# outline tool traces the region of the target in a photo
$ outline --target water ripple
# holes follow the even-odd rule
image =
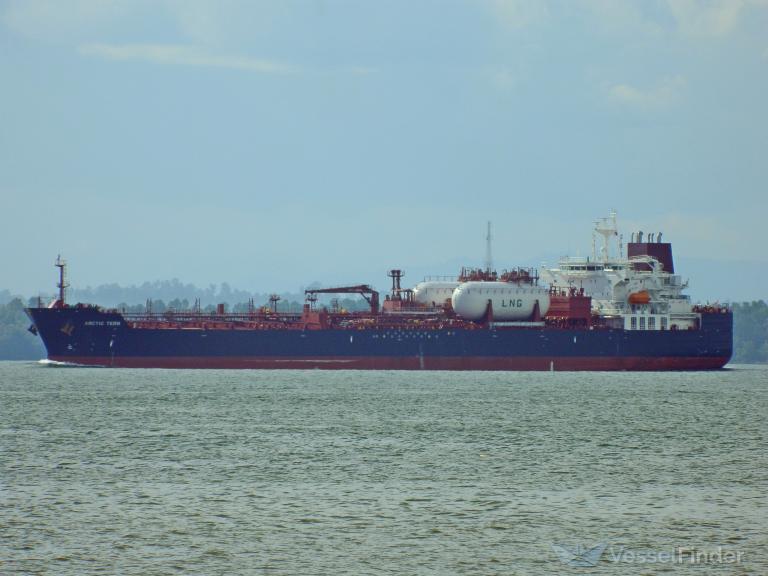
[[[594,573],[655,574],[691,571],[679,564],[612,561],[622,552],[672,551],[677,546],[740,551],[744,558],[738,565],[709,563],[695,567],[697,574],[768,574],[767,455],[768,369],[748,367],[714,373],[646,374],[542,373],[253,372],[55,369],[24,363],[0,363],[0,574],[352,574],[549,574],[580,570],[561,563],[551,544],[609,545]]]

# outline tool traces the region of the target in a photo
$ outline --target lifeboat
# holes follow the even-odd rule
[[[643,290],[638,292],[631,293],[628,298],[629,304],[646,304],[650,303],[651,298],[647,291]]]

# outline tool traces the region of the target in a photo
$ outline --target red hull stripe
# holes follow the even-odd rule
[[[515,371],[653,371],[680,370],[708,370],[722,368],[728,361],[728,357],[560,357],[556,358],[536,357],[356,357],[311,358],[305,357],[158,357],[102,357],[58,356],[49,358],[53,361],[95,366],[138,368],[253,369],[309,369],[402,370],[492,370]]]

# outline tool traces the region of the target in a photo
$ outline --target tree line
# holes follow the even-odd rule
[[[72,302],[83,302],[94,303],[111,308],[117,307],[122,303],[131,303],[144,302],[148,299],[167,302],[185,300],[191,303],[198,301],[204,306],[225,302],[229,303],[248,302],[249,298],[258,301],[266,301],[269,297],[268,293],[251,292],[231,287],[228,283],[214,284],[202,288],[190,283],[184,283],[177,279],[172,279],[125,286],[114,283],[93,287],[72,286],[67,291],[67,301]],[[303,287],[296,293],[281,292],[280,296],[285,300],[301,300],[303,296]],[[8,302],[12,297],[8,290],[0,290],[0,304]],[[48,300],[55,295],[51,293],[42,296],[42,300]],[[314,282],[306,288],[320,287],[319,283]]]
[[[768,363],[768,304],[762,300],[749,302],[737,303],[733,305],[734,319],[734,353],[732,363]]]
[[[45,350],[40,338],[34,335],[27,330],[31,323],[24,311],[24,304],[20,298],[13,298],[6,303],[0,305],[0,360],[37,360],[45,357]]]

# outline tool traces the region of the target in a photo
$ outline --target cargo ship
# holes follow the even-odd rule
[[[278,312],[275,296],[266,307],[249,306],[248,312],[228,313],[222,304],[212,313],[200,309],[153,312],[150,307],[140,313],[66,301],[66,264],[60,259],[55,263],[59,269],[58,296],[47,305],[42,302],[25,310],[32,321],[30,331],[41,336],[51,362],[108,367],[159,368],[454,370],[628,371],[721,369],[732,355],[733,312],[725,305],[694,305],[684,292],[688,285],[675,272],[671,244],[662,241],[662,234],[635,232],[626,246],[617,230],[615,212],[595,224],[592,257],[564,257],[555,268],[516,268],[498,272],[491,267],[490,253],[484,268],[465,268],[454,278],[428,278],[411,288],[402,288],[403,271],[390,270],[391,289],[384,299],[368,284],[309,289],[301,312]],[[347,311],[333,305],[320,305],[319,299],[331,294],[358,294],[368,302],[365,311]],[[595,239],[602,237],[600,249]]]

